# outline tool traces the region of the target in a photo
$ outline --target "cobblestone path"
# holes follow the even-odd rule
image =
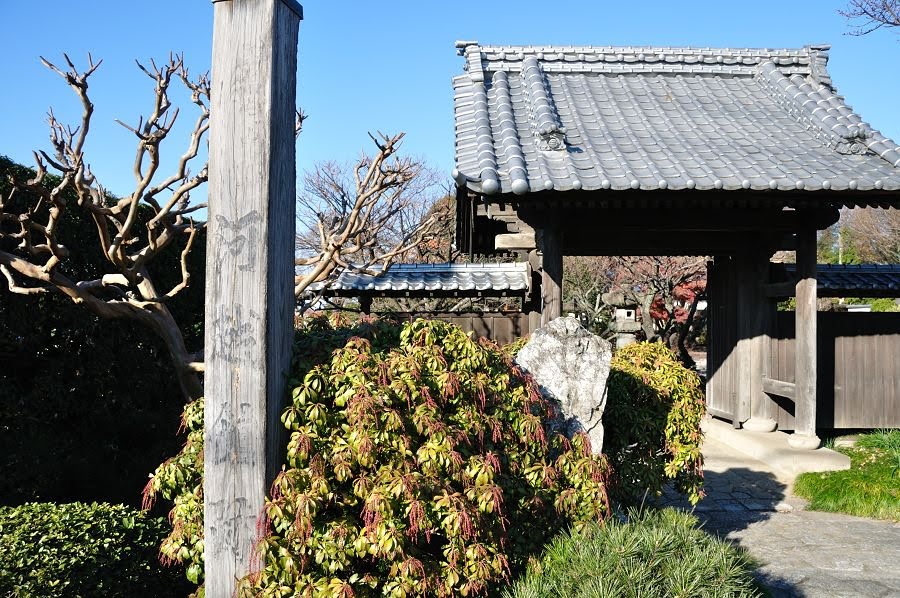
[[[773,471],[763,463],[709,438],[704,445],[706,497],[694,511],[707,530],[731,541],[748,551],[760,565],[759,576],[775,597],[833,598],[900,597],[900,523],[895,523],[805,510],[805,501],[791,494],[792,477]],[[665,500],[668,504],[689,509],[689,504],[670,496]]]

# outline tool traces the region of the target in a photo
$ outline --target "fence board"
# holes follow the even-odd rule
[[[819,316],[818,344],[819,364],[817,401],[818,425],[822,429],[900,427],[900,313],[867,313],[821,312]],[[795,382],[793,367],[795,346],[793,337],[794,323],[794,312],[778,312],[770,345],[769,378],[789,382]],[[778,406],[777,420],[780,429],[793,429],[793,419],[790,412],[792,403],[783,399],[775,399]]]

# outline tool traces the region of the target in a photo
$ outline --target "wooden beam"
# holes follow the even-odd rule
[[[540,327],[541,323],[542,293],[542,280],[541,261],[536,249],[529,252],[528,257],[530,281],[528,293],[523,300],[522,310],[528,317],[528,329],[526,333],[532,333]]]
[[[793,297],[796,289],[796,281],[794,280],[775,283],[768,283],[763,285],[763,291],[766,297],[772,298]]]
[[[785,397],[791,399],[795,399],[796,395],[796,386],[794,383],[763,377],[762,380],[762,387],[764,392],[768,394]]]
[[[542,252],[542,295],[541,322],[542,326],[562,315],[562,296],[563,260],[561,232],[558,226],[554,224],[542,230],[541,246]]]
[[[530,250],[536,247],[535,235],[533,231],[531,232],[500,234],[495,237],[495,249],[500,250]]]
[[[295,139],[294,134],[298,29],[303,10],[292,0],[214,0],[214,23],[209,161],[209,202],[205,346],[204,521],[206,597],[231,598],[238,580],[250,571],[258,518],[263,511],[266,488],[283,461],[286,444],[279,419],[286,398],[285,375],[290,365],[294,306]]]
[[[817,291],[816,268],[816,230],[812,227],[797,233],[797,267],[798,281],[796,285],[796,330],[795,373],[796,384],[795,411],[795,431],[788,440],[792,447],[804,449],[815,449],[821,444],[816,434],[817,346]]]

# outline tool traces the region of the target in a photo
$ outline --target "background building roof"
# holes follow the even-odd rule
[[[817,269],[817,279],[818,295],[824,297],[885,297],[896,298],[900,297],[900,265],[848,265],[818,264]],[[796,264],[782,264],[787,277],[792,278],[796,276]]]
[[[529,289],[529,275],[527,262],[492,264],[396,264],[389,266],[384,273],[377,275],[345,271],[322,294],[334,296],[382,296],[435,295],[447,294],[459,296],[498,296],[525,295]],[[310,286],[310,291],[316,292],[321,291],[323,285],[318,283]]]
[[[826,69],[828,46],[811,46],[799,49],[751,49],[531,46],[483,46],[475,42],[457,42],[467,73],[454,78],[456,135],[456,181],[484,195],[552,190],[652,190],[667,189],[787,191],[900,191],[900,147],[867,124],[838,96]]]

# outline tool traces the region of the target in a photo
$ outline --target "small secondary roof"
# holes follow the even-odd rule
[[[818,295],[824,297],[883,297],[896,298],[900,297],[900,264],[890,265],[875,265],[871,264],[849,265],[819,264],[817,268],[817,281]],[[787,277],[794,277],[796,273],[796,264],[784,264],[783,268]]]
[[[564,46],[486,46],[473,42],[457,42],[459,53],[465,57],[465,74],[455,77],[456,163],[454,174],[458,184],[483,195],[576,190],[638,190],[875,191],[900,191],[900,147],[866,123],[837,94],[826,69],[829,46],[809,46],[799,49],[744,49]]]
[[[527,262],[518,263],[462,264],[443,263],[439,264],[396,264],[389,266],[385,272],[377,275],[345,271],[322,294],[333,296],[408,296],[412,295],[491,296],[525,295],[529,289],[529,275]],[[310,287],[310,291],[320,291],[323,286],[319,283]]]

